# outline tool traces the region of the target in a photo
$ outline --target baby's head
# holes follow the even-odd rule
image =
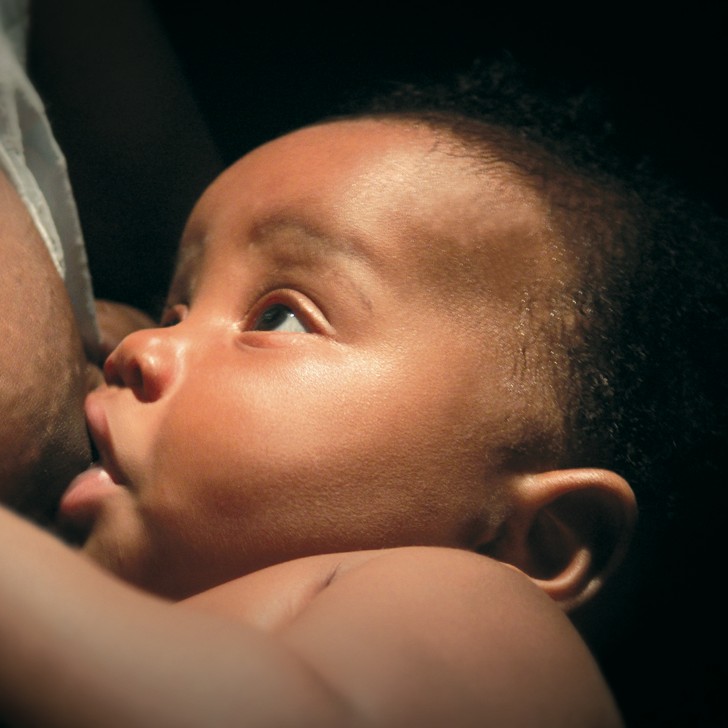
[[[634,498],[622,466],[632,460],[632,416],[622,403],[624,376],[629,373],[628,401],[643,387],[625,352],[616,351],[634,283],[653,246],[641,237],[646,221],[633,194],[586,160],[584,170],[539,140],[501,125],[441,110],[379,110],[306,127],[260,147],[231,167],[203,195],[187,225],[162,327],[127,336],[106,363],[107,387],[90,396],[87,417],[108,474],[88,478],[65,499],[65,517],[91,528],[84,550],[133,583],[178,598],[277,562],[311,554],[416,544],[449,546],[482,552],[517,566],[568,609],[587,600],[623,551],[635,515]]]

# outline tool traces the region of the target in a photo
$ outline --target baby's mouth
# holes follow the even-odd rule
[[[100,459],[100,452],[98,448],[91,432],[87,426],[87,431],[90,444],[91,456],[91,461],[89,465],[90,466],[98,463]]]
[[[107,499],[122,488],[126,481],[123,471],[119,469],[110,437],[109,424],[102,403],[92,401],[93,395],[88,395],[86,403],[87,431],[89,436],[92,460],[87,469],[76,476],[71,482],[60,500],[57,516],[58,532],[61,538],[73,546],[82,546],[90,535]]]
[[[103,468],[115,484],[120,485],[127,484],[126,474],[117,459],[106,410],[103,403],[103,399],[92,393],[86,399],[85,409],[87,426],[91,444],[92,458],[92,465]]]
[[[88,424],[86,430],[90,453],[90,457],[86,469],[80,473],[67,485],[66,490],[62,493],[59,502],[55,505],[52,521],[48,528],[70,546],[81,547],[89,535],[91,528],[91,523],[82,523],[67,516],[64,512],[64,500],[68,500],[68,494],[74,484],[81,474],[89,471],[99,465],[101,455]]]
[[[57,531],[59,536],[70,545],[81,547],[85,542],[91,533],[103,506],[104,502],[114,491],[118,491],[120,487],[113,480],[105,468],[101,466],[93,466],[75,477],[63,495],[59,505],[57,523]]]

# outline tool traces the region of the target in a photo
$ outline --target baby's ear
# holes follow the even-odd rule
[[[567,611],[572,611],[592,598],[609,574],[621,561],[631,537],[636,517],[636,504],[633,492],[627,482],[614,472],[598,469],[577,468],[530,474],[517,479],[514,485],[512,511],[496,538],[481,550],[499,560],[517,567]]]

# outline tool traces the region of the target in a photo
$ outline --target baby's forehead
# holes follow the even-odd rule
[[[286,228],[287,223],[294,220],[300,229],[320,231],[322,241],[350,240],[387,264],[409,270],[412,280],[439,281],[447,292],[484,284],[509,294],[538,269],[544,274],[554,256],[554,237],[550,232],[546,206],[533,189],[491,150],[483,151],[469,147],[448,132],[410,121],[365,119],[333,122],[303,129],[261,147],[235,165],[212,186],[192,215],[180,256],[181,267],[193,269],[200,256],[200,241],[211,229],[222,230],[226,225],[234,234],[252,237],[254,231]]]
[[[387,223],[390,230],[398,232],[390,241],[393,249],[404,257],[423,283],[439,282],[448,297],[456,293],[493,294],[503,300],[521,299],[525,288],[544,288],[567,274],[562,237],[554,224],[548,203],[538,192],[535,185],[515,166],[507,162],[497,149],[487,142],[477,145],[462,140],[449,131],[422,123],[416,130],[422,134],[422,156],[412,177],[401,180],[402,195],[387,192],[394,203],[388,211]],[[389,123],[411,124],[410,120]]]

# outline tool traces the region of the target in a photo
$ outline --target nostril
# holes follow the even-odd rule
[[[112,355],[105,360],[103,367],[103,373],[104,379],[107,385],[123,386],[124,383],[118,369],[114,356]]]
[[[160,398],[175,374],[180,345],[175,338],[168,335],[162,336],[159,330],[144,330],[133,333],[126,337],[105,361],[103,370],[105,382],[109,386],[131,389],[139,401],[150,402]]]
[[[143,391],[144,387],[144,379],[141,367],[138,362],[135,360],[128,363],[125,369],[123,380],[126,386],[132,389]]]
[[[144,385],[143,373],[139,362],[134,358],[127,358],[120,361],[117,356],[111,355],[106,359],[103,369],[103,374],[107,385],[126,387],[137,390],[143,389]]]

